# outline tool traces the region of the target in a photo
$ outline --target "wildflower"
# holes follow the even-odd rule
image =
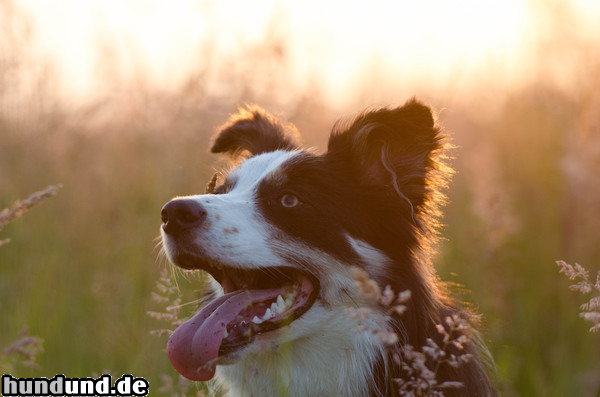
[[[589,271],[577,263],[573,266],[561,260],[556,262],[560,268],[560,272],[565,274],[571,280],[581,280],[568,287],[574,291],[578,291],[583,294],[588,294],[593,291],[600,293],[600,270],[597,275],[595,282],[590,281]],[[589,331],[592,332],[596,332],[600,331],[600,296],[594,296],[587,302],[581,305],[580,308],[583,311],[579,314],[584,320],[593,324]]]
[[[163,269],[159,279],[156,284],[156,291],[152,292],[151,296],[153,300],[164,307],[164,311],[148,311],[147,315],[159,321],[168,323],[170,327],[175,328],[186,320],[181,318],[180,319],[181,297],[178,288],[166,269]],[[169,335],[172,331],[169,329],[156,329],[150,331],[150,334],[157,336]]]
[[[376,303],[380,299],[381,295],[381,291],[379,287],[375,281],[371,279],[366,271],[357,267],[353,267],[352,271],[355,282],[361,296]]]
[[[24,327],[18,339],[5,348],[3,350],[1,356],[16,356],[20,357],[19,363],[25,366],[33,368],[38,366],[36,362],[37,358],[43,351],[43,339],[37,336],[33,336],[29,335],[28,327]]]
[[[54,196],[63,185],[52,185],[54,186],[49,186],[45,189],[34,193],[25,199],[14,204],[12,208],[7,208],[0,211],[0,231],[10,222],[20,216],[35,205],[46,198]],[[10,239],[0,240],[0,247],[10,241]]]
[[[449,352],[450,347],[453,346],[460,350],[464,350],[464,345],[468,342],[468,338],[463,332],[468,329],[468,324],[465,319],[457,315],[445,317],[444,324],[437,324],[436,328],[439,334],[443,337],[441,346],[429,337],[420,352],[409,345],[402,346],[401,355],[401,367],[404,373],[403,377],[397,381],[401,395],[411,395],[444,396],[444,389],[463,387],[463,383],[454,381],[439,382],[437,378],[440,367],[445,364],[457,368],[466,363],[472,358],[471,354],[463,353],[457,355]],[[429,361],[430,365],[426,366]]]
[[[466,334],[469,326],[466,320],[458,315],[453,315],[445,318],[443,323],[435,325],[442,339],[439,344],[429,337],[420,352],[409,344],[402,345],[399,351],[391,350],[392,365],[396,365],[400,370],[402,376],[394,380],[401,396],[433,396],[440,397],[444,396],[444,390],[463,387],[463,383],[452,381],[439,382],[436,377],[442,364],[457,368],[466,363],[471,359],[473,355],[463,352],[459,354],[449,353],[452,347],[460,351],[464,351],[465,345],[469,340]],[[357,326],[353,330],[362,333],[371,333],[382,346],[391,349],[399,342],[398,335],[390,329],[389,322],[393,314],[400,315],[406,311],[406,303],[411,299],[411,292],[407,290],[396,294],[388,284],[382,291],[379,287],[368,275],[364,270],[357,268],[352,269],[360,296],[377,305],[383,309],[387,316],[385,323],[381,324],[374,321],[373,309],[369,307],[348,308],[347,313],[350,318],[356,321]]]
[[[390,285],[386,285],[386,286],[381,297],[381,304],[385,307],[387,307],[391,305],[395,297],[395,295]]]

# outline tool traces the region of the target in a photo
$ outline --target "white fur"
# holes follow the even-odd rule
[[[227,397],[326,396],[365,396],[372,381],[372,367],[378,358],[385,358],[381,345],[370,332],[356,331],[357,323],[348,316],[347,309],[372,305],[356,294],[355,284],[349,266],[324,252],[301,243],[289,240],[286,244],[275,244],[274,253],[292,252],[302,255],[303,260],[322,270],[320,299],[302,316],[289,325],[265,334],[258,335],[253,343],[238,353],[232,364],[217,366],[216,382],[218,389],[228,390]],[[358,250],[385,263],[390,260],[382,253],[363,242],[357,244]],[[367,321],[368,330],[382,327],[384,316],[373,306],[373,314]]]
[[[361,257],[365,269],[373,279],[377,280],[385,275],[387,268],[391,263],[390,258],[381,251],[362,240],[354,238],[347,234],[347,238],[355,252]]]
[[[283,163],[297,156],[299,152],[276,151],[250,158],[227,176],[233,186],[227,194],[189,196],[200,203],[207,212],[206,220],[194,233],[193,244],[207,258],[227,266],[251,268],[278,266],[295,267],[314,275],[319,279],[320,287],[319,297],[307,312],[287,326],[257,336],[251,344],[228,357],[220,358],[214,383],[220,389],[228,390],[228,397],[325,396],[365,396],[372,381],[373,366],[377,359],[385,357],[381,345],[372,333],[356,331],[356,321],[348,317],[348,309],[372,305],[358,295],[351,271],[351,265],[361,265],[375,276],[381,275],[390,260],[385,254],[363,241],[346,235],[351,247],[361,259],[360,264],[345,263],[327,253],[283,233],[260,216],[256,201],[256,192],[260,182],[278,170]],[[373,315],[369,317],[369,328],[374,329],[381,326],[386,317],[373,306]],[[167,235],[163,233],[167,254],[171,257],[180,247]],[[216,293],[223,294],[222,288],[213,280]],[[295,263],[289,263],[284,258],[296,258]]]
[[[284,327],[270,333],[263,339],[258,338],[251,347],[251,352],[246,352],[234,365],[217,366],[217,382],[224,389],[228,389],[228,397],[245,397],[256,396],[267,397],[290,396],[342,396],[353,397],[366,396],[371,379],[372,367],[378,356],[384,356],[381,346],[370,334],[355,331],[356,324],[348,316],[342,307],[325,308],[318,301],[307,313],[288,327]],[[292,339],[295,328],[311,328],[313,333],[281,344],[278,339]]]
[[[260,155],[249,159],[229,174],[228,178],[233,182],[233,188],[226,194],[212,194],[200,195],[185,197],[200,202],[207,212],[207,217],[202,227],[195,234],[193,245],[202,249],[202,254],[216,262],[226,263],[232,266],[241,267],[259,267],[282,266],[281,259],[274,255],[269,247],[271,236],[268,224],[259,218],[255,198],[256,190],[261,181],[280,167],[282,163],[298,155],[298,152],[277,151]],[[181,247],[176,247],[171,238],[163,232],[163,239],[168,257],[172,259],[171,252],[175,252]]]

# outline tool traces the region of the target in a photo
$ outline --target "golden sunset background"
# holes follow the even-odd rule
[[[0,0],[0,210],[50,184],[63,184],[58,194],[1,230],[0,239],[12,239],[0,248],[0,350],[0,370],[16,377],[47,376],[85,377],[108,372],[115,378],[126,372],[149,380],[151,395],[195,395],[200,387],[180,383],[164,352],[166,340],[149,332],[168,326],[146,312],[164,310],[164,303],[152,298],[162,271],[169,267],[155,249],[162,205],[175,195],[198,194],[220,163],[208,150],[209,139],[240,103],[254,102],[297,125],[307,144],[324,152],[332,123],[369,107],[400,104],[413,95],[432,106],[455,146],[452,163],[457,172],[448,194],[441,241],[435,261],[441,278],[451,283],[457,295],[483,315],[484,337],[496,362],[498,386],[505,396],[594,396],[600,388],[600,338],[579,315],[580,305],[589,299],[569,289],[569,280],[558,272],[557,259],[581,263],[594,275],[600,266],[600,4],[593,0],[374,1],[356,4],[339,1],[82,1]],[[44,341],[34,365],[5,349],[21,339],[23,329]],[[181,275],[176,279],[184,300],[180,315],[190,315],[202,280],[196,275]]]

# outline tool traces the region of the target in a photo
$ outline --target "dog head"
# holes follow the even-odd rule
[[[239,164],[208,194],[176,198],[162,208],[162,238],[168,259],[177,266],[188,269],[202,269],[212,276],[216,298],[172,334],[167,349],[172,363],[181,374],[193,380],[207,380],[213,377],[216,365],[235,362],[242,356],[314,336],[323,330],[324,323],[334,332],[336,327],[346,326],[332,320],[341,309],[367,303],[356,291],[351,266],[360,266],[381,285],[391,284],[398,291],[411,287],[413,294],[427,293],[427,271],[415,264],[414,258],[421,249],[430,224],[427,220],[435,208],[440,163],[436,156],[443,145],[430,108],[413,99],[400,107],[379,109],[363,113],[350,123],[337,123],[330,137],[327,152],[320,155],[302,148],[295,127],[279,122],[258,107],[242,108],[218,133],[211,151],[230,155]]]

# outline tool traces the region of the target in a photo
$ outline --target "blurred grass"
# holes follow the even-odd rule
[[[109,369],[115,373],[145,373],[171,369],[168,360],[153,359],[164,349],[164,341],[159,341],[147,335],[152,326],[160,327],[144,314],[152,308],[149,298],[160,269],[154,238],[158,236],[159,212],[162,205],[176,193],[192,193],[202,189],[210,169],[204,155],[207,142],[201,131],[193,139],[184,139],[176,133],[161,137],[126,131],[100,131],[96,134],[85,135],[80,131],[27,130],[17,126],[1,131],[0,165],[1,207],[9,205],[26,192],[48,181],[64,181],[60,195],[43,209],[37,207],[2,231],[13,240],[0,252],[0,307],[1,347],[7,344],[27,324],[32,334],[42,336],[46,342],[46,350],[39,365],[45,371],[83,376]],[[196,144],[198,150],[181,151]]]
[[[217,95],[206,90],[212,71],[201,70],[186,85],[167,94],[144,86],[119,86],[119,80],[103,75],[112,94],[91,104],[60,104],[53,92],[57,85],[47,69],[29,79],[40,82],[29,92],[15,91],[17,72],[30,70],[24,57],[27,39],[18,35],[9,49],[0,55],[0,208],[7,207],[28,193],[58,182],[64,186],[57,196],[7,226],[0,235],[12,241],[0,249],[0,348],[10,345],[27,325],[30,334],[43,338],[45,351],[38,360],[39,368],[17,367],[16,377],[63,375],[85,377],[108,370],[115,376],[127,373],[148,378],[153,396],[162,385],[164,375],[176,376],[164,352],[166,341],[149,333],[165,326],[145,313],[159,309],[150,296],[165,265],[155,248],[161,206],[173,196],[200,193],[218,163],[216,158],[207,154],[210,137],[237,104],[253,100],[296,123],[308,144],[324,150],[333,120],[376,103],[399,103],[416,92],[393,91],[401,84],[371,78],[356,90],[369,100],[357,99],[355,109],[332,110],[314,87],[296,95],[286,92],[284,101],[262,86],[272,70],[285,71],[285,51],[268,52],[274,43],[265,43],[265,51],[249,48],[241,57],[252,61],[221,71],[220,80],[242,81],[232,94],[228,85]],[[452,88],[440,93],[430,86],[416,93],[441,110],[439,117],[456,144],[454,165],[457,170],[445,210],[443,238],[436,261],[442,278],[456,284],[456,293],[483,315],[485,338],[496,361],[499,385],[506,396],[592,396],[600,386],[600,337],[588,333],[588,324],[578,317],[580,297],[568,289],[568,283],[553,264],[558,259],[580,263],[592,270],[600,268],[600,247],[597,236],[600,229],[600,106],[597,94],[600,82],[591,78],[572,92],[561,92],[542,80],[500,94],[462,90],[464,97],[458,98]],[[200,282],[194,276],[177,278],[186,303],[196,299]],[[599,65],[584,65],[583,76],[598,76]],[[273,87],[288,77],[283,71]],[[367,93],[382,91],[375,99]],[[195,308],[191,304],[182,310],[189,312]]]
[[[563,257],[582,258],[597,269],[600,263],[598,249],[589,244],[581,244],[581,240],[595,241],[595,234],[590,232],[600,226],[597,209],[582,206],[591,196],[600,199],[599,188],[576,192],[571,189],[573,175],[565,171],[565,159],[578,153],[568,153],[573,146],[569,142],[591,135],[590,145],[600,145],[600,129],[581,131],[580,112],[568,99],[536,87],[507,100],[506,105],[497,115],[483,123],[470,123],[470,131],[457,134],[456,140],[460,147],[456,161],[458,174],[450,194],[451,203],[447,209],[445,236],[449,239],[443,243],[441,256],[442,278],[463,284],[470,292],[466,297],[484,317],[488,342],[497,365],[501,384],[505,395],[558,396],[573,395],[592,396],[600,388],[600,343],[597,335],[586,333],[586,324],[573,313],[580,303],[552,266],[553,259]],[[576,223],[579,229],[573,245],[573,232],[566,223]],[[580,166],[590,161],[581,155]],[[479,131],[485,131],[485,137],[478,137]],[[572,212],[572,206],[579,207],[579,212]],[[593,175],[600,175],[598,167]]]
[[[206,113],[195,109],[194,124],[189,113],[173,119],[168,128],[156,130],[133,119],[92,127],[72,114],[69,128],[47,128],[56,123],[5,123],[1,129],[0,162],[0,207],[7,207],[26,193],[48,184],[61,182],[64,186],[59,195],[6,227],[1,236],[11,236],[12,242],[0,249],[0,347],[9,344],[25,326],[46,341],[39,369],[23,368],[15,376],[45,376],[63,373],[78,377],[109,370],[114,374],[130,373],[147,378],[156,389],[162,383],[161,374],[174,374],[164,352],[165,340],[151,336],[148,331],[164,327],[145,313],[157,309],[150,295],[165,263],[158,258],[155,247],[161,206],[174,195],[201,193],[217,159],[206,154],[210,135],[227,111]],[[564,201],[574,199],[561,165],[579,112],[556,113],[552,109],[567,107],[558,97],[550,108],[526,93],[488,120],[468,119],[468,113],[441,115],[448,130],[454,132],[457,175],[451,188],[438,264],[442,278],[465,286],[460,294],[485,316],[486,337],[498,367],[499,381],[506,395],[590,395],[600,383],[598,336],[587,333],[587,325],[577,315],[579,303],[553,264],[557,258],[589,263],[591,268],[600,262],[596,249],[571,250],[563,218],[571,216]],[[196,298],[197,279],[180,277],[178,281],[189,302]],[[598,219],[586,217],[574,220],[582,227],[598,226]],[[322,142],[328,131],[324,128],[319,136],[309,136],[308,141]],[[595,239],[595,235],[584,234],[577,239]]]

